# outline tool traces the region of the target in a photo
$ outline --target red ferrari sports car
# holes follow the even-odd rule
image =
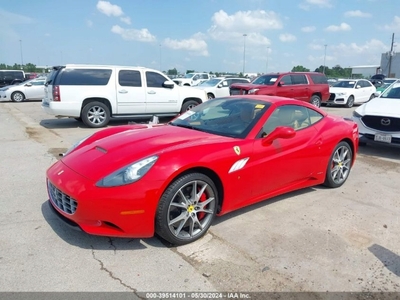
[[[200,238],[207,232],[215,217],[254,203],[291,191],[321,184],[335,188],[341,186],[348,177],[358,149],[358,127],[352,120],[330,115],[318,108],[302,101],[277,97],[254,96],[234,96],[210,100],[188,111],[166,124],[147,124],[112,127],[97,132],[74,146],[47,171],[47,185],[50,203],[55,213],[68,223],[90,234],[108,236],[143,238],[152,236],[156,233],[162,238],[175,245],[187,244]]]

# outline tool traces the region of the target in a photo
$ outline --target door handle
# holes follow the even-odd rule
[[[129,92],[126,90],[119,90],[118,92],[122,94],[125,94]]]
[[[152,90],[153,91],[148,91],[148,94],[156,94],[156,92]]]

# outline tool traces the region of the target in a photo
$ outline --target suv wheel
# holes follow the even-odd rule
[[[322,106],[321,105],[321,98],[317,95],[313,95],[311,98],[310,103],[315,106],[318,107]]]
[[[83,123],[89,127],[96,128],[98,128],[103,127],[107,125],[110,119],[110,111],[108,107],[104,103],[96,101],[95,101],[87,103],[82,110],[81,116]]]
[[[181,113],[183,113],[191,109],[199,104],[197,101],[193,100],[188,100],[190,101],[187,101],[183,104],[181,109]]]

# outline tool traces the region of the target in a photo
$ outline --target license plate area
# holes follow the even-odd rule
[[[391,139],[392,137],[391,135],[381,134],[375,134],[374,139],[374,141],[382,142],[387,143],[391,143]]]

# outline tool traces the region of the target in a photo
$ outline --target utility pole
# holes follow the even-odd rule
[[[394,40],[394,34],[393,32],[392,37],[391,48],[389,54],[389,63],[388,72],[387,76],[390,77],[391,77],[391,72],[392,58],[394,54],[393,52]]]

